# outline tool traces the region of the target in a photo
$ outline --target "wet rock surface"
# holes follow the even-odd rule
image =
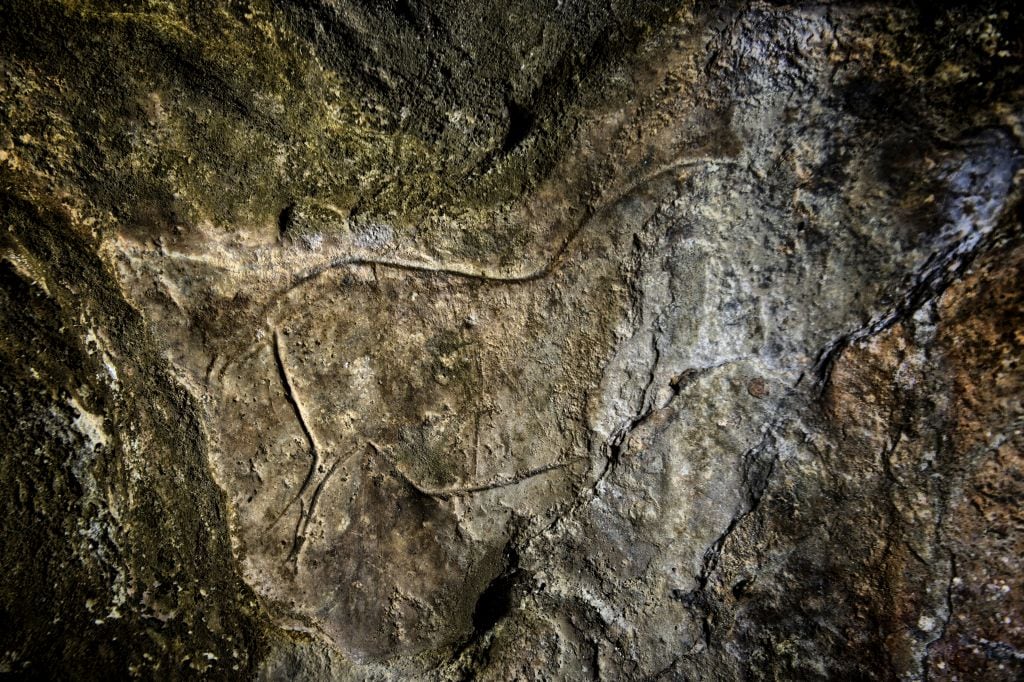
[[[1024,242],[1021,229],[1024,27],[1009,2],[923,6],[862,3],[435,2],[112,3],[10,2],[0,9],[0,260],[3,448],[0,491],[9,518],[0,533],[0,670],[44,677],[331,679],[1019,679],[1023,671],[1021,460]]]

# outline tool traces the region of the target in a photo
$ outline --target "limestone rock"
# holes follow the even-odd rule
[[[50,678],[735,680],[786,679],[1017,680],[1024,672],[1022,428],[1024,97],[1023,21],[1010,2],[943,4],[591,1],[252,0],[210,3],[12,1],[0,8],[0,396],[0,497],[9,517],[0,532],[0,671]]]

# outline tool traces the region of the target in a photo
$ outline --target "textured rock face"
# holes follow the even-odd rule
[[[327,0],[178,5],[11,1],[0,8],[0,92],[2,443],[0,495],[10,518],[0,532],[0,669],[39,676],[306,679],[1019,679],[1024,672],[1022,428],[1024,87],[1021,19],[1009,2],[927,8],[859,3],[443,2]]]

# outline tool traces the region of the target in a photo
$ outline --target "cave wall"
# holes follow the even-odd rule
[[[55,679],[803,679],[1016,680],[1024,673],[1022,387],[1024,244],[1021,227],[1024,26],[1012,3],[814,3],[537,0],[134,2],[8,1],[0,9],[0,423],[0,498],[9,518],[0,531],[0,671]]]

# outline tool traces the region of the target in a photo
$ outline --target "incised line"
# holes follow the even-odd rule
[[[311,497],[308,509],[303,506],[295,531],[291,551],[286,559],[286,563],[291,562],[296,573],[299,553],[303,547],[307,536],[308,525],[315,514],[317,506],[323,491],[329,481],[341,464],[346,462],[350,459],[360,450],[357,446],[346,455],[338,457],[320,480]]]
[[[341,257],[315,267],[301,274],[297,274],[287,286],[272,296],[261,312],[264,317],[268,317],[280,298],[334,269],[365,266],[375,269],[382,267],[426,276],[442,276],[497,285],[514,285],[531,283],[542,279],[556,271],[562,263],[571,245],[596,216],[616,205],[645,186],[673,172],[692,166],[717,164],[736,167],[740,164],[733,159],[701,157],[672,162],[655,170],[629,185],[598,205],[586,208],[552,254],[543,264],[531,271],[520,274],[511,274],[489,271],[485,268],[471,269],[467,267],[436,265],[413,261],[364,257]],[[258,341],[239,352],[235,359],[226,361],[215,373],[218,380],[230,366],[251,355],[253,345],[260,345]],[[268,327],[273,324],[267,319]]]
[[[400,468],[386,450],[372,441],[368,441],[372,449],[389,464],[402,479],[418,492],[426,496],[441,499],[448,499],[516,485],[551,471],[567,467],[570,462],[559,462],[537,467],[503,478],[498,478],[484,483],[440,488],[434,488],[422,485],[413,479]]]
[[[272,348],[276,366],[286,399],[291,406],[302,431],[307,441],[311,460],[307,474],[299,490],[273,521],[271,527],[277,523],[287,512],[296,501],[303,497],[313,480],[321,461],[321,455],[319,446],[307,421],[295,390],[291,382],[284,359],[280,330],[274,329]]]

